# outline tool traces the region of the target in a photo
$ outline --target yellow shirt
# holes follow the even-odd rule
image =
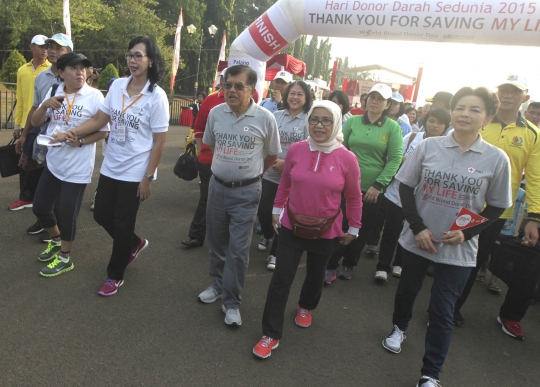
[[[33,105],[34,99],[34,82],[37,75],[51,66],[51,64],[47,59],[45,62],[34,70],[33,61],[27,63],[19,68],[17,74],[17,83],[16,94],[17,102],[15,116],[15,124],[17,128],[25,126],[28,114]]]
[[[525,172],[525,177],[528,208],[528,213],[537,217],[540,213],[540,131],[535,125],[528,121],[519,113],[517,121],[509,124],[503,123],[496,118],[481,131],[482,138],[489,143],[501,149],[506,153],[510,160],[511,166],[511,178],[513,206],[507,209],[500,218],[509,219],[513,217],[515,203],[522,179],[523,172]]]

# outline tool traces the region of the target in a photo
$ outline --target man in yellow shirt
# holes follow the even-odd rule
[[[519,76],[512,75],[504,82],[498,86],[498,95],[501,103],[496,115],[492,122],[479,132],[485,141],[503,150],[510,159],[511,167],[511,180],[513,201],[514,205],[506,210],[500,218],[480,233],[477,257],[477,266],[472,270],[467,284],[461,296],[456,303],[454,314],[454,324],[461,327],[465,322],[459,310],[465,302],[474,283],[479,269],[492,251],[506,220],[513,218],[514,208],[523,173],[525,170],[525,175],[528,209],[528,221],[524,230],[525,234],[522,244],[531,248],[535,246],[539,238],[538,225],[540,221],[540,130],[520,113],[520,108],[522,104],[529,100],[527,80]],[[525,315],[531,300],[514,289],[509,287],[506,297],[497,320],[502,326],[502,330],[510,336],[519,339],[524,339],[524,335],[519,322]]]
[[[31,41],[30,48],[32,52],[32,60],[19,68],[17,74],[17,85],[16,94],[17,102],[15,116],[15,129],[12,136],[19,138],[21,134],[21,128],[25,126],[28,114],[33,105],[34,97],[34,82],[37,75],[51,66],[47,58],[47,45],[44,41],[48,38],[43,35],[35,35]],[[20,189],[19,200],[8,206],[8,209],[13,211],[32,206],[33,197],[39,176],[38,174],[36,179],[33,178],[33,171],[29,172],[21,170],[20,177]],[[40,226],[32,227],[27,232],[34,234],[41,232],[42,228]]]

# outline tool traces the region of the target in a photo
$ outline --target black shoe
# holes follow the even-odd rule
[[[194,239],[190,238],[187,240],[181,241],[182,244],[188,248],[202,247],[203,243],[197,239]]]
[[[455,310],[454,312],[453,323],[456,327],[463,327],[465,321],[459,310]]]
[[[52,239],[49,234],[49,233],[46,232],[39,236],[39,238],[40,242],[45,243],[49,243]]]
[[[34,235],[42,233],[44,230],[44,228],[39,224],[41,223],[37,222],[36,223],[26,229],[26,232],[31,235]]]

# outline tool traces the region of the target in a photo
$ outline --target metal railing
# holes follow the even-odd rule
[[[14,129],[16,100],[16,92],[13,90],[0,90],[0,129]],[[170,118],[169,125],[178,125],[180,120],[182,109],[188,107],[194,103],[194,99],[188,99],[181,97],[175,96],[172,102],[169,106]],[[17,84],[9,83],[5,83],[1,82],[0,85],[14,86]],[[102,91],[105,95],[106,91]]]

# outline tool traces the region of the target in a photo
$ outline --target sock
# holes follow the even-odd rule
[[[53,241],[56,244],[60,244],[61,240],[61,236],[59,235],[55,237],[51,236],[52,243]]]
[[[64,252],[62,250],[58,256],[58,259],[64,262],[68,262],[70,258],[70,252]]]

